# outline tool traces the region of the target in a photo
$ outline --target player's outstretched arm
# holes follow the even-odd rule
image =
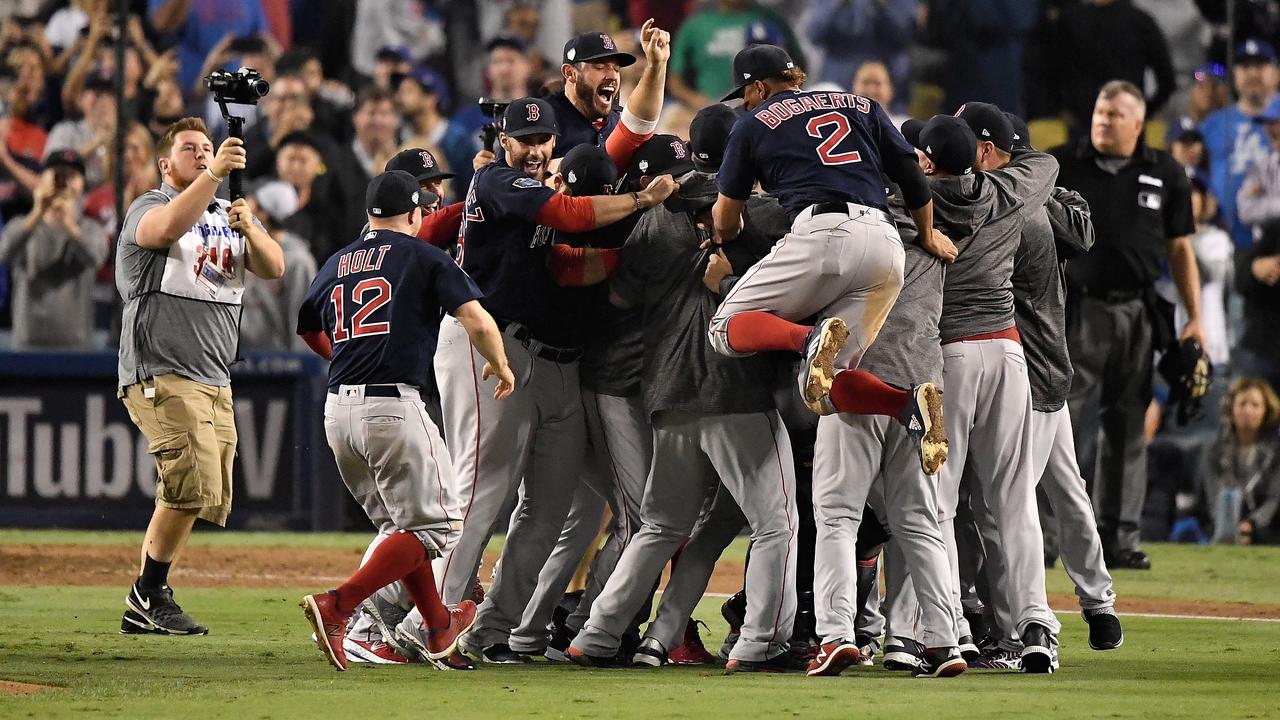
[[[487,379],[491,376],[496,376],[499,381],[494,393],[495,399],[506,399],[514,390],[515,380],[506,355],[501,333],[492,317],[481,305],[478,301],[472,300],[458,307],[453,314],[465,329],[471,342],[486,360],[482,373],[482,379]]]
[[[563,232],[583,232],[615,223],[638,211],[651,208],[662,202],[680,187],[670,175],[660,175],[652,180],[644,190],[626,195],[603,195],[584,197],[574,197],[558,194],[550,197],[535,217],[537,224],[544,225]]]
[[[712,209],[712,216],[715,244],[723,244],[736,238],[742,229],[742,213],[745,206],[745,201],[732,198],[720,193]]]

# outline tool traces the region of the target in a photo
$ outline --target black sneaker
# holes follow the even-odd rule
[[[126,598],[126,606],[142,619],[149,623],[154,633],[173,635],[208,635],[208,629],[198,624],[175,602],[172,588],[166,585],[155,591],[142,591],[135,582]]]
[[[962,674],[967,668],[967,662],[961,655],[958,647],[947,647],[945,648],[930,648],[925,650],[919,666],[913,670],[913,676],[918,677],[934,678],[945,677],[952,677]]]
[[[568,662],[569,658],[567,654],[570,645],[576,634],[565,625],[558,622],[555,625],[555,630],[544,652],[544,657],[553,662]]]
[[[631,664],[637,666],[660,667],[668,663],[668,654],[663,648],[659,641],[650,637],[646,637],[642,641],[632,657]]]
[[[808,661],[797,657],[790,652],[783,652],[773,657],[762,661],[755,661],[731,659],[726,663],[725,674],[756,672],[763,673],[781,673],[804,672],[808,667]]]
[[[885,669],[891,671],[913,671],[919,666],[925,647],[913,639],[901,637],[894,637],[892,641],[885,644],[882,664]]]
[[[1058,668],[1057,645],[1057,640],[1046,627],[1038,623],[1032,623],[1020,634],[1023,645],[1021,653],[1021,670],[1026,673],[1045,674],[1054,672]]]
[[[1117,569],[1151,570],[1151,562],[1146,553],[1140,550],[1120,550],[1115,553],[1113,558],[1106,563],[1109,569]]]
[[[1102,608],[1102,609],[1082,611],[1082,615],[1089,626],[1089,644],[1092,649],[1102,651],[1119,648],[1123,643],[1124,637],[1120,621],[1112,608]]]
[[[965,612],[964,617],[969,626],[969,635],[973,638],[982,638],[990,634],[991,630],[984,614],[980,612]]]
[[[131,609],[126,609],[122,618],[121,625],[120,634],[129,635],[160,634],[164,634],[164,632],[156,628],[144,617]]]
[[[972,635],[963,635],[958,640],[958,648],[962,655],[966,660],[971,662],[979,657],[983,649],[981,645],[975,643]]]
[[[512,650],[507,644],[501,643],[485,647],[480,654],[480,661],[492,664],[526,664],[532,661],[529,656]]]
[[[452,654],[444,658],[435,660],[428,660],[429,663],[439,670],[448,671],[469,671],[476,670],[476,665],[465,655],[460,651],[456,651]]]

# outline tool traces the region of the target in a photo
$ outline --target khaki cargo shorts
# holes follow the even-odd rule
[[[156,462],[158,477],[156,500],[158,506],[179,509],[200,509],[198,517],[221,526],[225,525],[232,504],[232,471],[237,442],[230,387],[209,386],[175,374],[166,374],[123,388],[118,392],[132,420],[149,441],[149,450]],[[149,389],[154,389],[154,397],[147,397]]]

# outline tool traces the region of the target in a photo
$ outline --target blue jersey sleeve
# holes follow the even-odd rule
[[[730,134],[716,180],[718,191],[727,197],[738,200],[748,199],[758,177],[758,172],[752,152],[754,125],[758,123],[751,114],[739,118]]]
[[[434,301],[447,312],[452,314],[462,305],[473,300],[483,299],[483,294],[469,275],[464,271],[444,252],[424,243],[419,246],[418,254],[425,267]]]
[[[527,222],[535,222],[536,216],[543,206],[554,197],[555,191],[536,180],[502,164],[481,169],[477,185],[477,196],[486,209],[491,209],[500,215],[514,215]]]

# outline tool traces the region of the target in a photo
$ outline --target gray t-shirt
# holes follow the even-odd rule
[[[179,192],[168,184],[137,197],[127,212],[118,241],[116,264],[116,286],[124,301],[118,372],[119,386],[125,387],[157,375],[174,373],[207,385],[226,386],[230,384],[228,365],[235,360],[238,341],[238,327],[246,268],[246,240],[228,226],[227,201],[216,200],[190,229],[167,249],[151,250],[140,247],[136,241],[137,226],[145,212],[168,203]]]
[[[650,209],[642,217],[626,243],[620,263],[611,280],[611,289],[630,305],[642,307],[644,331],[643,396],[647,413],[670,411],[717,414],[734,414],[766,411],[773,408],[774,358],[765,354],[736,358],[719,355],[709,344],[707,329],[721,299],[704,286],[702,280],[709,252],[698,248],[701,240],[692,212],[669,209],[695,206],[702,200],[708,209],[715,196],[714,176],[697,174],[667,204]],[[777,239],[753,231],[750,211],[742,234],[723,248],[733,267],[745,269],[763,257]]]

